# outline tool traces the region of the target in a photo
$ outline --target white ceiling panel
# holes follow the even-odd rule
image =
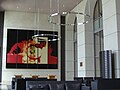
[[[60,11],[58,12],[65,11],[69,11],[73,9],[76,5],[82,1],[83,0],[1,0],[0,2],[0,6],[1,10],[5,10],[20,11],[32,12],[39,11],[41,13],[51,13],[56,12]]]

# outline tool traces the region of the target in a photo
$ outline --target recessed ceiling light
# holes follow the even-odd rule
[[[17,8],[19,8],[18,5]]]
[[[28,9],[31,10],[31,8]]]

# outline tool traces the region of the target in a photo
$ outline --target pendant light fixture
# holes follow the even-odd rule
[[[55,41],[60,40],[60,37],[58,37],[58,34],[54,33],[54,30],[53,33],[48,34],[50,33],[41,33],[39,32],[40,28],[40,24],[39,26],[40,22],[40,13],[39,4],[39,0],[35,0],[35,8],[37,12],[36,11],[35,18],[35,23],[37,27],[37,28],[34,33],[34,36],[32,36],[33,39],[41,37],[48,37],[48,41]],[[44,40],[40,39],[42,40],[39,41],[46,41]],[[51,7],[51,6],[50,4],[50,9]],[[51,1],[49,2],[51,3]]]
[[[76,24],[72,23],[69,23],[63,24],[53,21],[53,17],[54,18],[57,16],[65,16],[69,14],[70,16],[70,14],[73,15],[80,15],[85,17],[91,20],[91,19],[90,15],[85,13],[73,11],[68,11],[70,12],[63,12],[59,13],[61,12],[56,12],[49,15],[48,18],[48,22],[55,25],[59,25],[63,26],[61,25],[66,26],[64,25],[70,26],[74,26]],[[80,23],[77,23],[77,25],[80,25],[88,23],[90,21],[86,20],[88,21],[84,21]],[[59,4],[60,4],[59,0],[58,0],[58,10],[60,5]],[[90,5],[88,0],[89,7],[88,5],[88,9],[89,8],[88,10],[90,10]],[[91,11],[89,11],[89,12],[90,12]]]

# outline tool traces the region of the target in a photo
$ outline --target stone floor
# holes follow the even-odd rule
[[[9,85],[1,84],[0,86],[0,90],[12,90],[11,87],[11,85]]]

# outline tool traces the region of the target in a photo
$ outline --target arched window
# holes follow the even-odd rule
[[[97,0],[94,10],[93,18],[94,24],[94,32],[97,32],[103,29],[103,23],[102,10],[102,4],[101,0]]]
[[[96,77],[100,76],[100,62],[99,53],[101,50],[102,52],[104,48],[104,44],[103,29],[103,24],[102,9],[102,4],[101,0],[97,0],[95,5],[93,17],[93,21],[94,33],[94,56],[95,70],[95,76],[98,76]]]

